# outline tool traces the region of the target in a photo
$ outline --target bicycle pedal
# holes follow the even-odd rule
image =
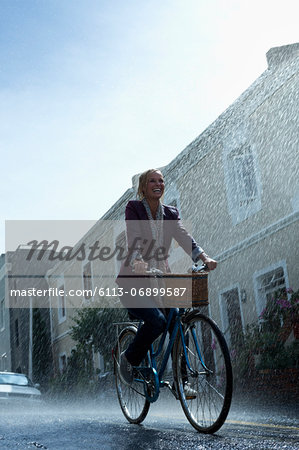
[[[186,400],[192,400],[196,399],[197,395],[197,393],[187,382],[184,386],[184,393]]]

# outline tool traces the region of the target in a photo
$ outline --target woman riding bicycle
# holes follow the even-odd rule
[[[138,195],[140,200],[134,201],[129,201],[126,207],[125,216],[127,232],[127,243],[130,257],[123,263],[117,279],[119,286],[135,286],[138,281],[133,275],[141,276],[143,287],[146,280],[142,280],[142,275],[152,268],[158,269],[165,273],[170,271],[168,264],[167,256],[173,237],[178,243],[196,263],[200,258],[207,266],[210,271],[216,268],[217,262],[208,256],[189,234],[183,226],[177,208],[162,204],[161,200],[165,187],[162,172],[156,169],[150,169],[141,174],[139,178]],[[144,297],[132,297],[128,294],[120,298],[130,314],[136,318],[143,321],[143,325],[139,329],[134,339],[126,350],[121,354],[120,371],[122,379],[129,385],[133,379],[133,366],[138,366],[145,357],[151,345],[165,329],[167,321],[167,311],[152,298],[147,297],[144,304]],[[164,257],[161,257],[161,248],[163,252]],[[124,289],[129,293],[129,289]]]

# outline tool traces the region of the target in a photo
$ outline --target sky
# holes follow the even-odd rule
[[[299,42],[298,20],[299,4],[297,0],[162,0],[25,0],[0,0],[0,138],[2,187],[1,192],[0,253],[5,252],[5,220],[98,220],[132,185],[132,176],[149,168],[166,166],[194,139],[200,134],[267,69],[266,52],[273,47]]]

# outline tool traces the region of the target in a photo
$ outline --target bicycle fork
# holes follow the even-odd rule
[[[208,375],[212,373],[212,372],[206,365],[203,359],[199,346],[195,331],[195,326],[194,324],[190,326],[190,329],[193,340],[195,345],[196,351],[204,371],[199,372],[196,370],[192,370],[188,355],[186,341],[182,324],[180,324],[180,329],[181,337],[183,345],[184,356],[186,361],[186,363],[192,377],[197,377],[200,375]]]

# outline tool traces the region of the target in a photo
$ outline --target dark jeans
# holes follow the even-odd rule
[[[165,313],[157,308],[127,308],[130,314],[144,322],[137,332],[136,336],[126,351],[125,354],[128,360],[132,365],[137,366],[139,365],[145,357],[152,343],[162,334],[166,327],[167,321],[167,317],[169,310],[165,310]],[[174,324],[171,324],[169,331],[171,333]]]

